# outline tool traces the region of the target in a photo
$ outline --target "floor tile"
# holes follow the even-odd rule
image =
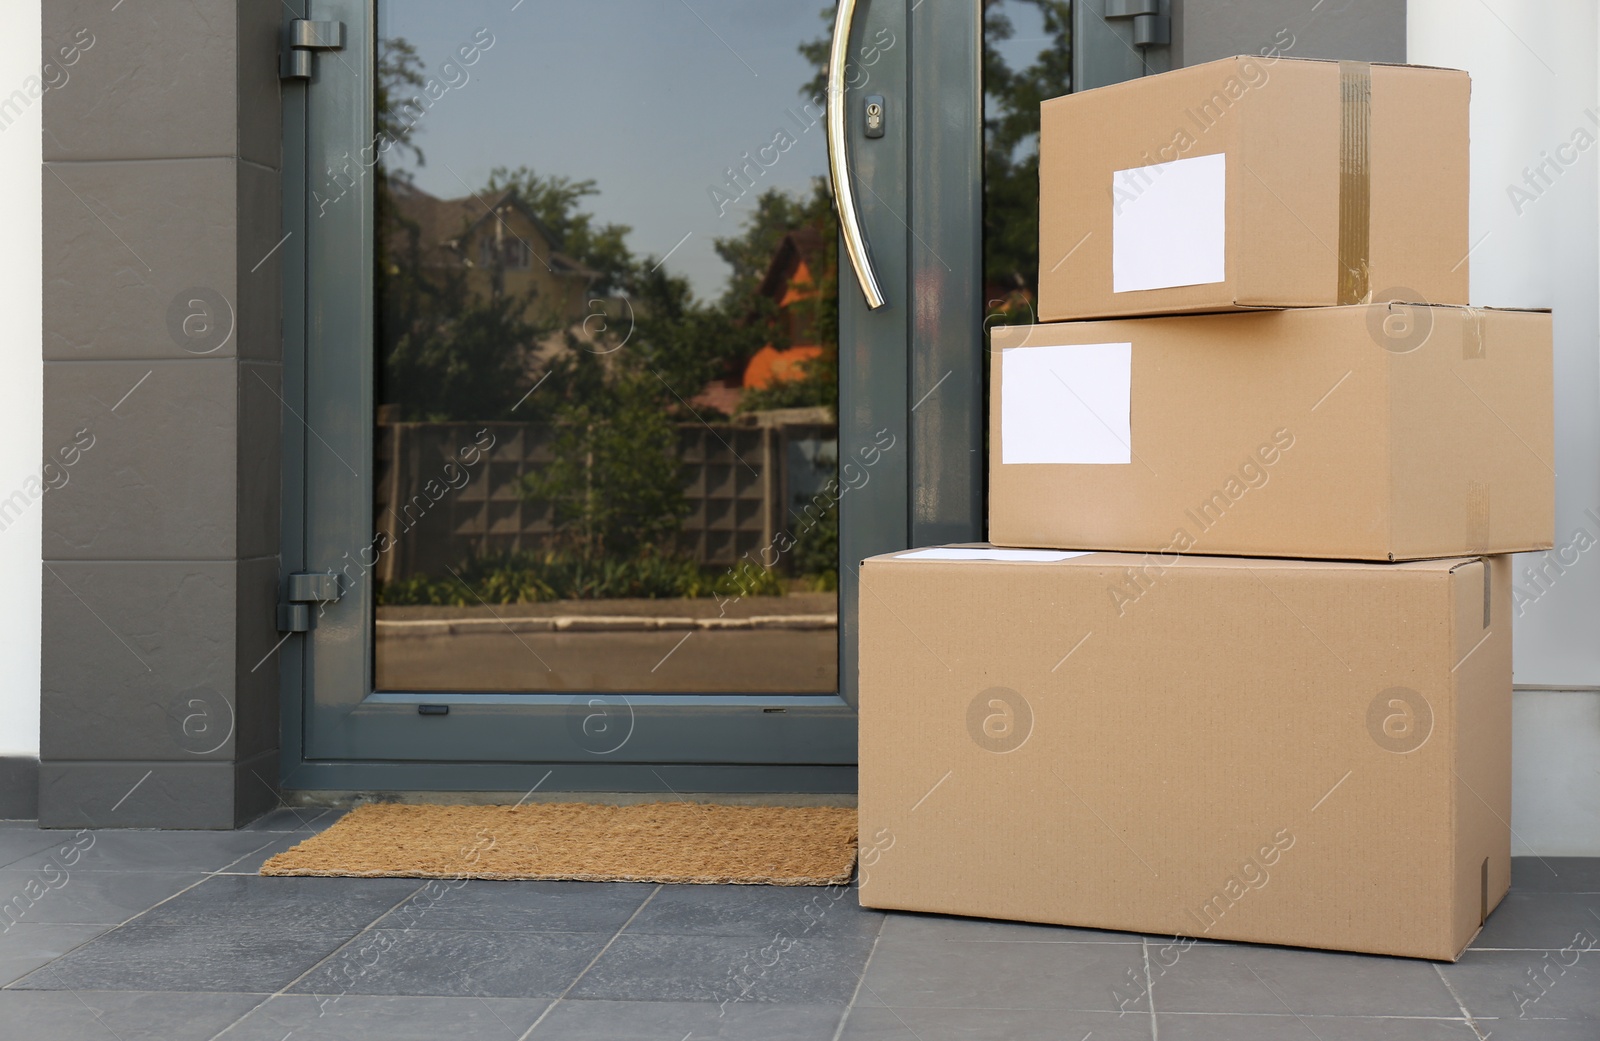
[[[284,995],[271,998],[226,1033],[224,1041],[371,1041],[436,1041],[443,1038],[461,1038],[473,1041],[518,1041],[548,1005],[550,1001],[491,998],[338,995],[321,998],[309,995]]]
[[[273,992],[285,987],[350,938],[350,932],[255,927],[242,930],[225,926],[153,926],[135,923],[113,931],[77,949],[14,984],[21,989],[223,992]]]
[[[1525,1019],[1521,1020],[1478,1020],[1478,1028],[1491,1041],[1594,1041],[1598,1035],[1594,1022],[1578,1020]]]
[[[325,807],[280,807],[253,821],[239,830],[243,832],[260,833],[318,832],[324,829],[332,821],[327,819],[332,811]]]
[[[1600,1037],[1600,948],[1584,952],[1574,950],[1563,952],[1509,951],[1468,951],[1458,963],[1439,967],[1464,1006],[1474,1016],[1511,1021],[1535,1018],[1587,1020],[1595,1037]]]
[[[1586,935],[1588,945],[1600,946],[1600,894],[1538,893],[1514,892],[1508,894],[1489,918],[1470,946],[1476,949],[1560,950],[1577,940],[1580,947],[1585,941],[1580,938]]]
[[[840,1037],[913,1041],[1081,1041],[1146,1041],[1151,1037],[1143,958],[1149,953],[1162,1041],[1473,1041],[1456,996],[1493,1041],[1593,1041],[1600,1036],[1600,859],[1516,859],[1512,894],[1461,962],[1455,965],[1248,945],[1142,943],[1131,934],[914,913],[862,911],[851,889],[562,883],[256,877],[260,861],[318,831],[343,810],[306,822],[281,809],[240,833],[102,832],[74,867],[46,868],[75,832],[39,832],[32,824],[0,825],[0,857],[19,852],[10,869],[0,868],[0,988],[0,1038],[205,1041],[248,1012],[222,1041],[484,1038],[517,1041],[543,1013],[533,1040],[833,1039],[846,1003],[858,996]],[[265,998],[309,971],[296,996]],[[1569,948],[1587,930],[1596,951]]]
[[[695,1041],[833,1041],[842,1012],[840,1007],[773,1004],[746,1002],[730,1004],[719,1010],[716,1004],[684,1002],[562,1000],[530,1035],[529,1041],[675,1041],[688,1035]]]
[[[319,966],[292,990],[304,994],[419,995],[477,997],[554,998],[567,989],[611,937],[602,933],[533,933],[429,929],[405,930],[373,929]]]
[[[1373,1016],[1459,1017],[1461,1012],[1430,961],[1258,946],[1208,947],[1196,946],[1182,952],[1171,966],[1160,973],[1157,962],[1151,962],[1157,1012]]]
[[[208,1041],[263,999],[252,994],[205,994],[0,991],[0,1022],[6,1026],[5,1037],[29,1041]]]
[[[383,928],[463,929],[615,933],[658,887],[648,884],[541,881],[436,880],[427,884],[410,900],[388,914],[381,924]]]
[[[620,935],[569,996],[582,999],[709,1002],[720,1005],[748,1002],[841,1006],[849,1002],[872,944],[871,938],[854,936],[769,939],[765,937],[637,935]]]
[[[1543,892],[1600,893],[1600,858],[1558,857],[1512,857],[1512,892],[1524,893]]]
[[[270,836],[257,833],[230,831],[99,831],[86,834],[93,843],[80,842],[81,855],[75,864],[67,865],[73,872],[102,872],[179,871],[208,872],[218,870],[270,842]],[[59,849],[73,845],[75,832],[60,832],[57,844],[49,850],[25,857],[7,866],[7,870],[37,870],[51,863],[65,864]]]
[[[664,886],[628,927],[628,934],[707,935],[771,938],[778,936],[797,938],[830,935],[876,936],[886,913],[860,908],[855,891],[849,887],[770,887],[743,885]]]
[[[1142,943],[1142,938],[1139,934],[1058,926],[939,915],[890,912],[881,933],[885,940],[934,942],[945,941],[965,941],[972,942],[995,941]]]
[[[882,939],[875,950],[857,1003],[864,1005],[931,1007],[1038,1009],[1072,1009],[1090,1011],[1119,1011],[1113,988],[1119,984],[1127,988],[1133,972],[1142,985],[1144,961],[1141,946],[1129,944],[1088,943],[1056,944],[1027,942],[933,943]]]
[[[203,874],[164,872],[98,872],[36,873],[17,870],[0,871],[0,908],[8,906],[14,909],[6,915],[33,924],[119,924],[203,879]],[[32,898],[27,895],[41,879],[50,881],[43,892]]]
[[[0,931],[0,987],[13,982],[104,932],[111,927],[103,925],[37,925],[20,922]]]
[[[17,861],[52,848],[62,836],[62,832],[42,831],[33,826],[0,828],[0,868],[4,868]],[[69,841],[72,833],[66,833]]]
[[[851,1010],[839,1041],[1061,1041],[1078,1041],[1087,1037],[1095,1041],[1148,1041],[1152,1036],[1149,1013],[1120,1015],[1115,1013],[1019,1009],[886,1008],[858,1006]]]
[[[1464,1020],[1344,1017],[1296,1017],[1284,1015],[1241,1015],[1161,1014],[1158,1018],[1159,1037],[1164,1041],[1477,1041],[1478,1036]],[[1500,1041],[1500,1035],[1496,1033],[1493,1041]]]
[[[421,880],[300,877],[269,877],[221,875],[210,878],[142,916],[142,924],[227,927],[242,931],[271,926],[281,930],[342,931],[350,935],[371,924],[422,886]]]
[[[262,841],[260,848],[253,850],[229,864],[221,873],[245,875],[259,875],[264,864],[277,855],[287,851],[314,836],[315,832],[257,832],[256,834]]]

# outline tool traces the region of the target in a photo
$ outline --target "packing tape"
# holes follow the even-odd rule
[[[1490,560],[1486,557],[1481,560],[1484,571],[1483,627],[1487,630],[1490,626],[1492,621],[1492,569]]]
[[[1371,113],[1371,66],[1365,62],[1340,61],[1341,129],[1339,195],[1339,303],[1345,305],[1367,302],[1370,296],[1369,278],[1371,210],[1370,135]]]
[[[1486,358],[1486,326],[1485,317],[1480,309],[1468,307],[1462,310],[1466,324],[1462,340],[1462,360],[1480,360]]]
[[[1489,859],[1484,857],[1480,871],[1480,927],[1485,923],[1489,912],[1489,899],[1488,895],[1489,883]]]

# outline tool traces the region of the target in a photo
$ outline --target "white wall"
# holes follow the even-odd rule
[[[28,498],[29,479],[38,479],[42,457],[41,266],[41,133],[40,100],[30,99],[26,109],[0,132],[0,316],[0,500],[20,491]],[[0,756],[39,754],[41,503],[34,499],[0,533]],[[0,38],[0,102],[18,90],[28,93],[28,80],[40,73],[41,20],[39,0],[13,0],[7,3]]]
[[[1408,61],[1467,69],[1473,75],[1472,132],[1471,291],[1474,305],[1549,306],[1555,313],[1556,389],[1557,552],[1518,557],[1515,668],[1513,833],[1516,852],[1600,855],[1600,438],[1600,78],[1597,73],[1600,31],[1594,0],[1409,0]],[[1529,182],[1528,170],[1543,165],[1546,171]]]

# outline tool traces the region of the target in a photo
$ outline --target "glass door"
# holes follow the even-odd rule
[[[440,4],[392,0],[377,7],[376,134],[390,145],[374,165],[374,525],[381,546],[369,579],[375,599],[374,687],[379,691],[632,692],[832,694],[838,690],[838,384],[836,222],[827,185],[820,72],[817,10],[778,2],[706,7],[717,26],[679,5],[616,3],[595,7],[527,1],[513,14],[501,0]],[[863,84],[898,40],[884,28],[858,59]]]
[[[881,0],[845,12],[772,0],[607,0],[580,6],[544,0],[316,0],[300,16],[344,23],[344,49],[317,52],[310,81],[287,91],[288,157],[308,171],[286,210],[303,292],[290,306],[285,433],[290,459],[285,573],[337,574],[337,598],[313,602],[310,629],[285,648],[287,787],[518,788],[548,775],[550,787],[835,789],[853,784],[853,562],[945,528],[979,538],[970,456],[981,412],[971,387],[926,397],[952,357],[974,382],[979,314],[974,207],[919,208],[908,150],[922,99],[957,98],[968,108],[968,134],[929,133],[928,147],[975,167],[977,14]],[[860,215],[864,255],[889,306],[870,308],[840,236],[840,214]],[[937,49],[969,48],[968,75],[932,70],[913,88],[912,33]],[[919,350],[911,280],[938,265],[924,297],[949,325]],[[829,168],[830,60],[844,147],[833,149],[855,198],[841,206]]]

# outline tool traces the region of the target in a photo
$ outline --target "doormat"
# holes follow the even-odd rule
[[[325,831],[268,860],[260,870],[263,876],[389,877],[506,880],[560,880],[796,886],[842,884],[851,878],[856,857],[857,815],[852,807],[751,807],[678,802],[624,806],[560,803],[514,806],[454,806],[375,804],[358,807]]]

